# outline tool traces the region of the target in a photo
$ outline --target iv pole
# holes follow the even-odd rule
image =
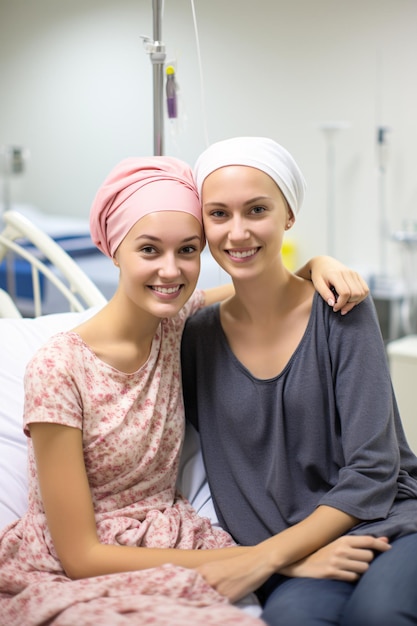
[[[163,0],[152,0],[153,12],[153,40],[145,36],[142,36],[146,51],[149,53],[153,69],[153,131],[154,155],[159,156],[163,155],[164,147],[164,125],[163,102],[163,88],[165,53],[165,46],[161,40],[162,22],[162,6]]]
[[[162,0],[153,0],[153,51],[150,56],[153,67],[153,92],[154,114],[154,155],[159,156],[163,154],[164,148],[163,136],[164,132],[163,123],[164,119],[163,114],[163,76],[164,64],[166,56],[165,51],[165,47],[161,40],[162,28],[162,18],[161,14],[162,4]]]
[[[338,131],[349,128],[350,124],[347,122],[326,122],[319,125],[324,134],[326,142],[327,185],[327,254],[334,256],[336,247],[335,243],[336,231],[335,225],[336,209],[336,191],[335,176],[336,172],[335,165],[335,136]]]

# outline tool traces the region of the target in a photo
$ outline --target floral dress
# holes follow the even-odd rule
[[[184,433],[184,416],[179,365],[179,348],[185,319],[202,304],[202,294],[198,292],[176,318],[162,320],[153,341],[148,361],[137,371],[130,374],[120,372],[99,359],[75,332],[56,334],[36,353],[26,369],[24,427],[28,437],[29,496],[28,511],[22,518],[6,527],[0,537],[0,626],[28,626],[44,624],[80,626],[93,625],[155,624],[172,626],[186,624],[256,624],[260,622],[232,606],[206,583],[195,571],[169,564],[152,569],[74,580],[67,578],[56,554],[48,528],[40,494],[33,451],[28,426],[32,422],[53,422],[82,430],[85,463],[95,510],[99,540],[106,544],[163,548],[208,549],[233,545],[229,535],[198,516],[189,503],[176,490],[175,485]]]

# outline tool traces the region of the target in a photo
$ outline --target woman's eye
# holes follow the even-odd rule
[[[181,251],[184,254],[191,254],[195,252],[196,252],[197,248],[194,246],[189,245],[182,248]]]
[[[150,246],[145,246],[140,249],[140,253],[141,252],[145,254],[152,254],[156,252],[156,251],[154,247],[149,245]]]
[[[252,208],[252,212],[255,214],[260,214],[264,212],[265,210],[265,208],[261,206],[256,206]]]
[[[211,216],[217,218],[221,218],[225,216],[225,212],[221,210],[216,210],[211,213]]]

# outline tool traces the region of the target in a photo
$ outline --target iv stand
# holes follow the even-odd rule
[[[162,22],[161,12],[163,0],[152,0],[153,10],[153,41],[147,37],[142,36],[146,51],[149,53],[153,69],[153,111],[154,117],[153,121],[154,135],[154,156],[162,156],[164,149],[164,126],[163,103],[163,94],[164,64],[166,57],[165,50],[165,46],[161,40]]]
[[[320,127],[324,134],[326,142],[327,185],[327,248],[327,254],[334,256],[336,247],[335,241],[336,231],[335,225],[336,209],[336,191],[335,176],[336,172],[335,165],[335,136],[338,131],[349,128],[350,124],[342,121],[340,122],[326,122],[321,124]]]

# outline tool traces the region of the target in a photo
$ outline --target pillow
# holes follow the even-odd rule
[[[24,514],[27,507],[27,470],[26,437],[23,432],[22,422],[24,397],[23,380],[26,365],[34,353],[49,337],[58,332],[68,330],[76,326],[93,315],[101,307],[94,307],[80,313],[75,312],[46,315],[36,318],[8,318],[0,319],[0,481],[0,528]]]

